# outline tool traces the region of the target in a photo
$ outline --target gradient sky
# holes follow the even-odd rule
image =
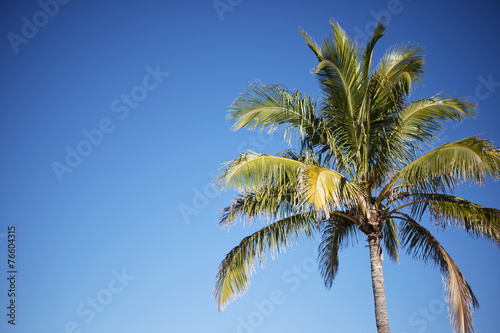
[[[216,227],[218,210],[228,204],[235,193],[216,194],[209,185],[221,165],[247,149],[273,154],[286,148],[279,133],[272,135],[247,131],[232,132],[225,118],[228,107],[249,82],[280,83],[319,98],[318,86],[310,71],[317,62],[299,32],[299,26],[319,42],[330,31],[329,20],[334,18],[349,32],[362,40],[379,15],[388,15],[390,25],[375,54],[377,60],[390,45],[412,41],[425,45],[427,63],[424,84],[411,97],[430,97],[442,91],[468,97],[479,104],[479,117],[460,124],[450,124],[440,143],[480,133],[500,146],[500,122],[499,7],[497,1],[318,1],[211,0],[195,1],[23,1],[3,0],[0,15],[1,49],[0,194],[0,332],[71,332],[196,332],[217,333],[320,332],[375,332],[368,249],[364,240],[342,251],[339,276],[327,292],[314,265],[318,241],[301,242],[254,274],[249,291],[219,314],[212,293],[218,266],[224,255],[244,237],[262,225],[232,227],[229,233]],[[451,332],[443,298],[440,270],[403,255],[399,265],[384,260],[387,300],[392,333]],[[463,232],[451,229],[435,233],[460,267],[482,305],[475,318],[477,332],[498,331],[500,256],[495,243],[472,239]],[[17,231],[16,327],[7,324],[7,228],[13,224]],[[457,194],[477,203],[498,208],[499,183],[489,182],[483,187],[462,186]],[[433,229],[426,217],[422,224]]]

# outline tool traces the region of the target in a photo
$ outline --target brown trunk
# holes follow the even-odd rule
[[[380,250],[380,237],[372,235],[368,236],[369,243],[371,267],[372,285],[374,297],[376,324],[378,333],[390,333],[389,327],[386,303],[384,281],[381,255]]]

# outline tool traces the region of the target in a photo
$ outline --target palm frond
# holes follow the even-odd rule
[[[232,201],[231,205],[221,210],[221,215],[219,219],[219,226],[226,227],[233,223],[239,218],[245,222],[251,224],[253,220],[260,218],[268,220],[278,220],[288,216],[296,214],[300,208],[300,204],[297,191],[297,187],[292,185],[286,186],[271,185],[253,190],[248,190],[238,196]]]
[[[372,60],[372,56],[374,48],[379,39],[385,35],[384,33],[386,28],[385,20],[379,19],[376,24],[372,37],[367,43],[363,52],[363,81],[368,84],[370,71]]]
[[[500,210],[492,208],[485,207],[455,196],[436,193],[421,193],[412,195],[412,199],[416,202],[412,205],[411,214],[419,219],[426,210],[429,210],[437,226],[444,228],[451,226],[465,229],[471,235],[475,237],[487,238],[495,242],[500,246]]]
[[[221,310],[232,300],[245,292],[249,284],[249,278],[255,270],[255,262],[258,261],[263,267],[265,259],[265,254],[268,253],[273,257],[290,246],[291,246],[294,240],[301,236],[311,237],[316,229],[317,225],[312,214],[302,213],[282,219],[267,226],[242,240],[239,245],[232,249],[225,257],[221,263],[217,274],[214,294],[217,301],[219,310]]]
[[[290,140],[293,133],[299,137],[305,134],[321,136],[317,131],[316,125],[317,121],[315,113],[316,111],[316,102],[308,95],[303,97],[300,92],[291,92],[279,85],[266,85],[258,82],[255,84],[250,84],[238,98],[232,104],[228,116],[229,121],[233,124],[233,129],[236,130],[246,127],[250,129],[263,129],[267,127],[268,131],[272,132],[280,125],[285,125],[285,138]]]
[[[391,83],[389,91],[396,91],[393,89],[397,89],[406,96],[409,94],[414,83],[420,83],[422,78],[424,62],[423,51],[423,47],[409,43],[404,45],[395,46],[387,50],[379,64],[376,70],[378,72],[387,78],[387,82]]]
[[[339,261],[338,254],[339,250],[345,246],[351,241],[353,243],[357,242],[357,228],[356,224],[349,220],[339,216],[334,216],[321,223],[322,233],[322,240],[319,246],[318,253],[319,270],[324,280],[325,285],[327,288],[331,288],[334,279],[338,272]]]
[[[352,41],[343,29],[336,22],[332,22],[332,35],[324,39],[321,49],[322,51],[322,56],[315,73],[319,80],[321,89],[324,93],[325,103],[330,106],[323,111],[328,112],[333,116],[338,117],[335,113],[341,113],[340,117],[345,120],[344,126],[348,126],[353,130],[355,127],[355,121],[360,106],[362,102],[362,96],[360,90],[362,78],[362,70],[358,58],[359,49],[356,43]],[[351,133],[351,140],[355,140],[354,133]]]
[[[307,43],[309,47],[313,52],[316,56],[319,62],[323,61],[323,57],[321,49],[318,45],[303,29],[299,29],[301,33],[306,40]]]
[[[399,230],[398,226],[392,218],[388,218],[382,229],[383,238],[384,246],[388,255],[390,259],[399,264],[399,258],[398,251],[401,245],[398,238]]]
[[[446,96],[436,96],[428,99],[421,99],[408,104],[400,113],[401,124],[400,126],[401,138],[407,141],[415,141],[429,143],[431,140],[436,139],[435,134],[443,131],[444,127],[442,122],[449,120],[463,121],[467,117],[471,117],[475,115],[475,105],[462,98],[446,98]]]
[[[306,202],[313,204],[318,209],[322,209],[327,212],[331,210],[332,206],[336,208],[355,205],[358,203],[362,188],[354,182],[349,180],[336,171],[313,165],[304,165],[301,183],[301,187],[304,192]]]
[[[218,177],[216,181],[218,186],[222,189],[227,188],[234,188],[239,190],[256,189],[267,186],[274,185],[282,186],[297,183],[300,170],[304,164],[298,161],[282,157],[263,154],[249,153],[242,153],[236,160],[225,163],[225,169]]]
[[[469,285],[458,267],[449,255],[429,231],[420,225],[408,215],[399,213],[400,217],[403,221],[403,225],[401,231],[403,245],[413,257],[421,259],[425,262],[431,261],[439,267],[444,281],[446,281],[448,309],[451,323],[455,332],[466,333],[474,333],[473,314],[474,308],[479,308],[479,304]]]
[[[396,177],[404,186],[409,186],[424,192],[439,192],[444,189],[453,189],[460,181],[464,181],[476,184],[482,184],[486,178],[500,179],[500,150],[487,140],[481,139],[476,136],[472,136],[455,142],[446,143],[427,153],[406,166],[401,170]]]

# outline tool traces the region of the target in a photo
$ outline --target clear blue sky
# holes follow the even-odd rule
[[[5,0],[1,11],[0,168],[0,332],[67,332],[201,332],[212,333],[325,332],[375,332],[368,251],[363,240],[342,252],[340,272],[330,291],[326,291],[313,264],[318,241],[302,242],[255,274],[249,291],[219,314],[212,295],[218,265],[226,253],[259,225],[221,230],[215,225],[219,210],[229,203],[234,192],[215,196],[209,184],[221,164],[247,149],[274,154],[285,148],[279,135],[269,136],[247,131],[231,132],[225,118],[229,105],[250,81],[277,82],[319,97],[317,85],[310,72],[316,61],[299,32],[300,26],[318,41],[327,34],[331,17],[360,39],[381,14],[391,15],[387,34],[378,45],[377,59],[389,45],[412,41],[425,45],[427,65],[424,84],[413,97],[428,97],[443,91],[469,97],[479,103],[479,116],[462,124],[451,124],[442,142],[482,133],[500,146],[500,122],[499,8],[496,1],[392,1],[307,1],[219,0],[217,10],[212,0],[194,1],[19,1]],[[392,333],[451,332],[441,295],[443,290],[439,270],[403,255],[400,265],[384,261],[389,316]],[[472,239],[463,232],[450,229],[436,235],[461,268],[482,306],[476,313],[477,332],[495,332],[498,328],[500,261],[499,248],[491,242]],[[7,227],[15,224],[17,232],[16,274],[16,327],[7,324]],[[500,183],[488,182],[484,188],[463,186],[457,194],[486,206],[499,208]],[[432,224],[424,219],[423,224],[432,229]]]

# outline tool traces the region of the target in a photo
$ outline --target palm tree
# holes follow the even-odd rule
[[[404,247],[411,256],[437,264],[446,283],[448,308],[454,332],[474,332],[473,309],[478,307],[478,301],[457,265],[428,229],[418,222],[424,213],[430,213],[437,227],[445,228],[451,226],[462,228],[472,236],[489,239],[500,245],[500,210],[488,208],[453,195],[453,191],[462,181],[482,185],[486,179],[500,179],[500,150],[489,141],[476,136],[443,144],[431,150],[431,146],[443,131],[445,121],[460,121],[475,115],[475,106],[464,99],[443,95],[412,101],[408,100],[413,86],[421,82],[424,64],[423,49],[411,43],[388,49],[375,69],[371,70],[373,48],[385,32],[385,25],[379,21],[370,40],[364,45],[357,45],[336,22],[331,22],[332,30],[320,46],[301,30],[318,63],[314,72],[319,81],[322,97],[318,100],[278,85],[250,84],[232,105],[228,116],[235,129],[247,128],[273,131],[282,126],[288,144],[297,144],[296,150],[287,150],[275,156],[250,152],[243,153],[236,159],[226,163],[217,181],[220,188],[232,188],[241,191],[221,213],[219,224],[226,227],[239,220],[249,223],[258,218],[268,222],[265,227],[245,238],[225,256],[219,268],[214,292],[220,311],[230,301],[245,291],[257,260],[262,266],[266,253],[273,255],[288,247],[299,236],[312,237],[319,234],[321,238],[318,253],[319,270],[327,288],[331,287],[338,270],[339,248],[360,236],[366,237],[369,247],[377,332],[389,332],[382,264],[383,252],[397,263],[399,250]]]

